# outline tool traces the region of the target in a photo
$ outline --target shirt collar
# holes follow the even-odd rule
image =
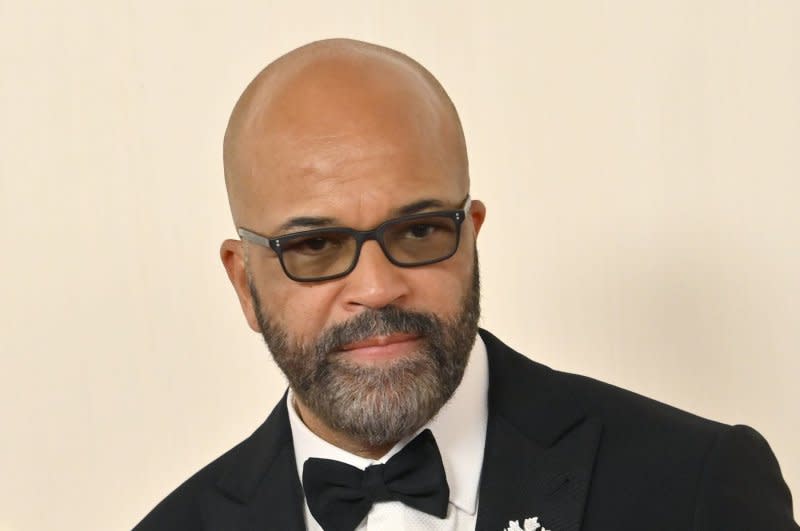
[[[287,406],[293,439],[298,475],[302,478],[303,465],[307,459],[313,457],[337,460],[362,469],[370,465],[385,462],[400,450],[421,431],[427,428],[432,431],[441,454],[450,492],[449,501],[468,514],[474,514],[477,508],[477,497],[484,450],[488,413],[488,363],[486,349],[481,337],[477,335],[461,382],[451,398],[431,420],[416,433],[398,442],[388,453],[378,460],[372,460],[352,454],[325,441],[309,430],[298,416],[293,405],[293,394],[290,388],[287,397]]]

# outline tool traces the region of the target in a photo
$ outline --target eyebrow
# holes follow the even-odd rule
[[[277,228],[279,234],[295,229],[308,228],[317,228],[329,226],[337,224],[336,218],[328,217],[300,216],[291,218],[286,221]],[[422,199],[395,209],[392,211],[393,217],[413,214],[434,208],[442,208],[446,206],[441,200],[429,198],[427,199]]]
[[[278,233],[283,233],[292,229],[303,228],[315,228],[333,225],[336,219],[328,217],[318,217],[303,216],[291,218],[278,227]]]
[[[433,208],[442,208],[446,206],[442,201],[435,199],[423,199],[399,208],[393,212],[397,215],[409,215]]]

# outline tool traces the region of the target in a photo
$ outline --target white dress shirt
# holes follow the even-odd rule
[[[416,433],[398,442],[388,453],[378,460],[367,459],[347,452],[323,440],[308,429],[293,408],[293,393],[289,390],[287,406],[292,433],[298,473],[302,479],[303,463],[310,457],[332,459],[349,464],[362,470],[371,465],[384,463],[423,430],[429,428],[435,437],[442,459],[450,491],[447,515],[444,519],[416,510],[398,501],[376,502],[366,517],[356,529],[360,531],[426,530],[435,531],[474,531],[476,523],[479,482],[483,458],[488,414],[488,364],[486,348],[481,338],[477,335],[462,381],[451,398],[442,408],[439,413]],[[304,498],[304,512],[307,531],[323,531],[313,517]]]

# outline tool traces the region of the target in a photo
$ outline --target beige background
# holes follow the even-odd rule
[[[216,2],[88,0],[81,2],[0,0],[0,301],[0,530],[127,530],[185,477],[250,433],[263,420],[285,386],[258,337],[248,331],[217,257],[218,242],[234,234],[228,215],[221,169],[221,137],[229,110],[246,83],[269,59],[307,41],[330,36],[353,36],[399,48],[424,63],[443,81],[462,113],[471,152],[474,197],[484,199],[490,211],[480,241],[485,291],[483,325],[532,357],[562,369],[593,375],[711,418],[754,425],[769,439],[798,498],[800,494],[800,276],[800,1],[761,1],[473,2],[287,1]]]

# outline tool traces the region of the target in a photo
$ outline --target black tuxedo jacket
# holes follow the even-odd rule
[[[489,353],[489,419],[479,497],[477,531],[502,531],[510,521],[536,516],[551,531],[799,531],[792,515],[791,496],[768,444],[756,431],[744,426],[729,426],[706,420],[589,378],[557,372],[524,358],[487,332],[480,331]],[[138,531],[303,531],[303,492],[297,473],[285,399],[281,401],[264,423],[250,437],[198,472],[167,497],[134,530]]]

